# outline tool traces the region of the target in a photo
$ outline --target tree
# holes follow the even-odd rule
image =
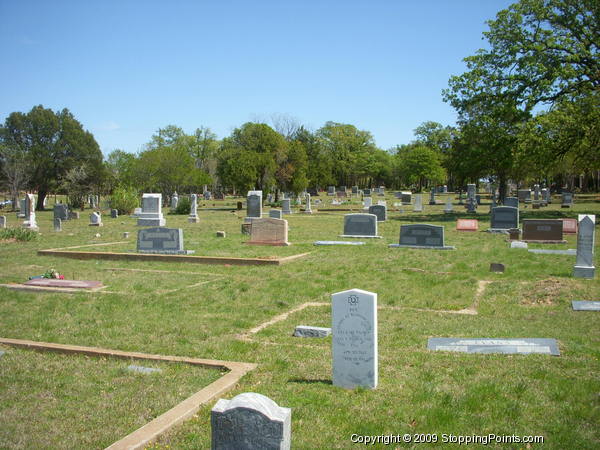
[[[24,189],[28,182],[28,164],[27,155],[21,147],[17,146],[11,146],[0,143],[0,169],[10,194],[13,209],[16,208],[20,190]]]
[[[136,162],[137,156],[133,154],[117,149],[110,153],[105,163],[107,171],[110,177],[111,187],[122,186],[136,186],[141,181],[136,179]]]
[[[293,136],[293,141],[302,144],[307,157],[307,166],[306,171],[307,181],[307,185],[315,188],[328,185],[335,182],[333,175],[333,161],[328,155],[321,141],[314,134],[304,127],[300,127]]]
[[[28,187],[38,192],[36,210],[43,210],[44,199],[51,190],[59,187],[67,173],[73,168],[85,166],[88,174],[94,181],[100,183],[103,175],[102,154],[92,134],[84,130],[82,126],[66,108],[56,113],[39,105],[26,114],[15,112],[9,115],[0,130],[1,144],[8,148],[18,149],[26,156],[28,167],[27,171],[29,180]]]
[[[399,147],[395,155],[398,173],[403,181],[407,184],[417,184],[417,189],[419,192],[428,180],[435,183],[443,181],[446,175],[444,170],[440,163],[440,157],[435,151],[423,145],[415,144]]]

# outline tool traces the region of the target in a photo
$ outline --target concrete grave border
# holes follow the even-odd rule
[[[200,408],[204,404],[233,388],[238,381],[247,373],[255,369],[257,364],[249,363],[203,359],[120,351],[101,348],[69,345],[5,338],[0,338],[0,344],[31,349],[39,351],[51,351],[70,354],[82,354],[94,356],[149,360],[164,362],[180,362],[205,367],[228,370],[229,372],[159,416],[111,445],[105,450],[143,449],[173,427],[192,417]]]
[[[112,242],[110,243],[94,244],[82,246],[38,250],[38,255],[63,257],[77,259],[129,260],[148,261],[179,262],[205,264],[257,265],[281,265],[303,257],[311,253],[310,252],[277,258],[247,258],[225,257],[216,257],[188,255],[155,254],[135,253],[96,252],[74,251],[67,251],[67,250],[92,246],[121,244],[126,242]]]

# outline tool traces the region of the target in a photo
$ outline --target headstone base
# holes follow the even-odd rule
[[[165,226],[166,222],[165,218],[159,219],[148,219],[138,218],[137,226],[143,226],[160,227]]]
[[[522,239],[523,242],[531,243],[546,244],[564,244],[568,242],[565,240],[536,240],[526,239]]]
[[[595,274],[595,267],[593,266],[574,266],[573,277],[578,278],[580,278],[593,279]]]
[[[365,245],[365,242],[359,241],[318,241],[314,242],[314,245],[322,246],[333,245]]]
[[[491,233],[496,233],[509,234],[509,229],[497,228],[490,228],[485,231]],[[520,232],[521,232],[520,228],[519,231]]]
[[[416,245],[398,244],[389,244],[388,247],[391,248],[404,248],[421,249],[442,250],[454,250],[457,248],[454,246],[420,246]]]
[[[188,223],[199,223],[199,217],[197,216],[192,216],[188,217]]]
[[[282,243],[283,242],[272,243],[274,242],[258,241],[247,241],[246,244],[253,245],[258,245],[277,246],[289,246],[292,245],[288,242]]]
[[[103,226],[103,223],[91,223],[89,224],[87,225],[89,226]]]
[[[319,327],[311,326],[307,326],[299,325],[301,326],[296,326],[295,330],[293,334],[294,337],[310,337],[319,338],[326,337],[331,335],[331,328]]]
[[[158,251],[152,250],[137,250],[137,253],[156,254],[162,254],[183,255],[188,255],[193,254],[196,252],[193,250],[186,250],[176,251],[162,250]]]
[[[381,236],[362,235],[338,235],[339,237],[348,238],[375,238],[380,239],[383,237]]]

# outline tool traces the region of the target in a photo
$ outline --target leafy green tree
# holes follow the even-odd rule
[[[223,149],[219,155],[217,170],[217,174],[224,186],[227,186],[238,192],[244,194],[244,191],[255,189],[255,184],[258,177],[258,170],[255,164],[256,162],[253,152],[249,152],[239,147],[232,146]]]
[[[87,176],[99,185],[104,175],[102,160],[102,154],[92,134],[84,130],[82,126],[66,108],[56,113],[40,105],[35,107],[28,113],[13,112],[6,119],[4,124],[0,129],[0,143],[7,148],[16,149],[27,156],[29,187],[38,192],[36,210],[43,210],[44,199],[50,191],[59,187],[66,175],[73,168],[85,166]]]
[[[307,161],[306,175],[307,179],[307,185],[315,188],[325,186],[336,182],[333,176],[333,161],[329,156],[321,142],[316,136],[304,127],[299,127],[293,136],[293,142],[299,142],[305,150]]]
[[[139,195],[136,187],[123,185],[114,189],[110,197],[110,202],[111,208],[117,209],[120,214],[131,214],[135,208],[139,206]]]
[[[276,177],[279,189],[286,191],[294,192],[296,195],[305,190],[308,184],[307,171],[308,162],[305,147],[299,140],[293,140],[288,145],[288,150],[285,161],[280,164],[276,172]]]
[[[137,156],[133,154],[117,149],[110,153],[105,163],[106,169],[109,175],[110,183],[111,187],[120,186],[135,186],[140,182],[136,178],[136,162]]]
[[[29,174],[28,171],[28,161],[27,154],[23,148],[19,146],[0,144],[0,175],[0,180],[9,191],[13,210],[15,209],[18,203],[19,192],[27,186]]]
[[[439,154],[430,148],[423,145],[415,144],[398,147],[395,155],[397,171],[401,179],[407,185],[416,184],[419,192],[428,181],[435,183],[443,181],[446,175],[445,171],[441,165]]]

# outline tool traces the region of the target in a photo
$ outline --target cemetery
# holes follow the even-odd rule
[[[459,208],[457,193],[437,194],[443,200],[421,211],[388,209],[385,222],[366,212],[359,197],[337,206],[326,200],[327,211],[271,217],[270,207],[262,205],[250,223],[250,236],[239,230],[250,210],[227,210],[241,199],[228,196],[214,205],[197,205],[197,223],[184,215],[164,214],[165,227],[138,226],[139,218],[120,215],[97,231],[82,218],[62,221],[62,231],[54,232],[54,207],[35,213],[40,238],[29,241],[1,241],[0,250],[4,262],[0,289],[2,320],[0,373],[19,390],[41,389],[23,375],[26,368],[52,366],[52,379],[68,378],[75,389],[83,389],[93,371],[95,383],[109,383],[118,377],[125,391],[107,399],[81,390],[82,404],[68,403],[59,428],[41,406],[49,431],[27,437],[31,446],[45,438],[60,447],[66,438],[95,448],[147,440],[157,446],[209,448],[215,438],[236,440],[216,423],[236,405],[270,419],[277,442],[291,442],[292,448],[325,448],[340,435],[373,434],[394,428],[404,433],[446,430],[455,433],[481,426],[473,411],[499,433],[538,434],[567,443],[576,438],[594,445],[592,405],[586,402],[597,388],[598,296],[600,291],[590,251],[597,245],[588,225],[600,211],[590,197],[580,196],[568,211],[558,201],[541,210],[520,209],[518,228],[559,223],[575,219],[585,235],[563,233],[559,243],[529,241],[528,249],[558,253],[531,253],[511,248],[507,232],[485,233],[497,216]],[[26,435],[16,417],[32,414],[32,405],[17,395],[7,398],[3,410],[13,415],[1,439]],[[93,415],[99,432],[72,431],[85,409],[100,407],[105,413]],[[65,280],[26,279],[50,266],[65,275]],[[117,412],[125,397],[134,405],[150,408],[144,415]],[[565,406],[588,409],[587,418],[563,413]],[[210,388],[229,374],[236,377],[226,390]],[[503,265],[501,279],[489,272],[491,263]],[[60,354],[61,346],[74,346],[83,353]],[[360,237],[336,241],[342,229]],[[20,227],[23,220],[8,216],[7,227]],[[235,259],[262,261],[268,264],[237,265]],[[200,369],[183,362],[186,358],[205,361]],[[151,355],[159,359],[138,360],[127,353]],[[257,434],[245,438],[265,449]],[[427,249],[454,247],[452,252],[430,252]],[[187,259],[206,258],[201,267]],[[64,403],[58,388],[48,388]],[[166,421],[171,424],[165,429],[154,424]],[[449,200],[454,206],[452,213],[445,212]],[[392,204],[395,196],[390,192],[385,200]],[[557,390],[570,393],[556,399]],[[124,259],[110,257],[117,254],[131,255]],[[32,354],[31,348],[51,350]],[[391,408],[390,398],[402,400]],[[107,218],[111,212],[94,209]],[[535,381],[543,373],[545,384]],[[290,205],[293,213],[302,206]]]
[[[107,2],[3,2],[0,17],[5,44],[0,130],[0,449],[212,450],[447,449],[600,449],[600,277],[596,271],[600,211],[600,9],[593,0],[514,0],[455,2],[120,2],[117,9]]]

